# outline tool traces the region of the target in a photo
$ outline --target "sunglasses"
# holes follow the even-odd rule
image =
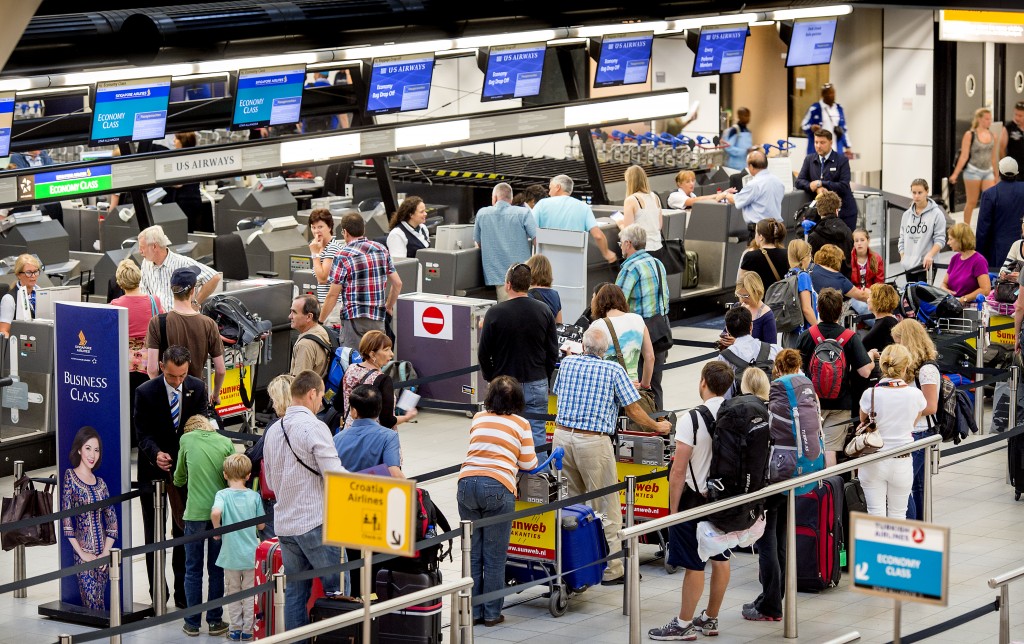
[[[1015,103],[1015,109],[1024,111],[1024,101],[1020,102]]]

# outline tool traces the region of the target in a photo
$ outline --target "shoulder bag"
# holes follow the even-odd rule
[[[640,398],[637,402],[644,413],[651,414],[657,411],[653,389],[647,388],[638,388],[638,393]],[[603,318],[611,337],[614,347],[616,360],[621,367],[628,372],[617,336],[614,327],[609,318]],[[627,425],[627,431],[638,432],[650,432],[650,430],[630,419]]]
[[[882,449],[884,445],[882,437],[877,431],[874,402],[876,386],[871,388],[871,407],[868,419],[860,423],[856,429],[854,435],[844,449],[845,454],[851,458],[872,454]]]
[[[780,281],[782,279],[773,262],[765,249],[761,248],[760,251],[764,257],[766,262],[775,278],[776,281]]]
[[[0,522],[6,524],[26,519],[44,516],[52,513],[52,486],[47,484],[43,491],[36,490],[32,480],[25,474],[15,482],[13,498],[3,498],[0,513]],[[52,545],[56,543],[56,533],[52,522],[44,523],[3,532],[0,538],[3,551],[9,551],[20,545],[27,546]]]
[[[660,313],[656,313],[651,318],[643,318],[649,332],[655,353],[666,352],[673,347],[673,338],[667,315]],[[656,311],[660,309],[662,286],[660,271],[655,267],[657,278]]]

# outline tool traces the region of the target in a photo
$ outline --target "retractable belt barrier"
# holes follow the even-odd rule
[[[901,635],[900,640],[901,644],[909,644],[921,641],[985,616],[993,612],[1000,612],[1000,599],[996,598],[993,602],[982,606],[937,624],[932,625],[914,633],[906,635]],[[887,644],[894,644],[890,640]]]

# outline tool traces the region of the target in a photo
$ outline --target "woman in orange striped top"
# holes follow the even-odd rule
[[[519,415],[526,408],[521,383],[509,376],[498,376],[490,382],[484,403],[485,411],[476,414],[471,425],[469,449],[459,477],[457,498],[461,520],[472,520],[509,513],[515,509],[516,479],[517,471],[535,469],[538,464],[529,423]],[[472,537],[471,565],[475,596],[503,588],[505,584],[505,563],[511,528],[511,521],[474,529]],[[503,600],[499,598],[474,608],[474,623],[492,627],[505,621],[501,613]]]

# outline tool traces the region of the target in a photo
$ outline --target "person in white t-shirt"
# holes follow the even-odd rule
[[[902,345],[894,344],[885,348],[880,357],[880,368],[883,376],[876,385],[863,393],[860,402],[860,418],[862,423],[874,415],[876,427],[886,449],[904,446],[913,443],[913,427],[928,403],[920,390],[907,384],[905,380],[913,365],[910,351]],[[913,464],[908,453],[897,457],[865,464],[859,468],[859,477],[863,488],[869,514],[902,519],[906,517],[913,479]]]
[[[699,392],[703,404],[681,417],[676,436],[676,451],[669,477],[670,508],[673,512],[691,509],[706,503],[707,480],[710,470],[712,454],[712,440],[707,426],[714,422],[726,394],[733,385],[733,370],[724,362],[710,361],[702,368]],[[667,565],[685,568],[680,611],[665,626],[649,630],[648,637],[655,640],[694,640],[698,631],[708,637],[718,635],[718,617],[730,576],[729,551],[711,557],[711,588],[707,608],[698,615],[694,615],[703,591],[705,562],[699,557],[697,546],[697,519],[672,526],[669,530],[670,543]]]

